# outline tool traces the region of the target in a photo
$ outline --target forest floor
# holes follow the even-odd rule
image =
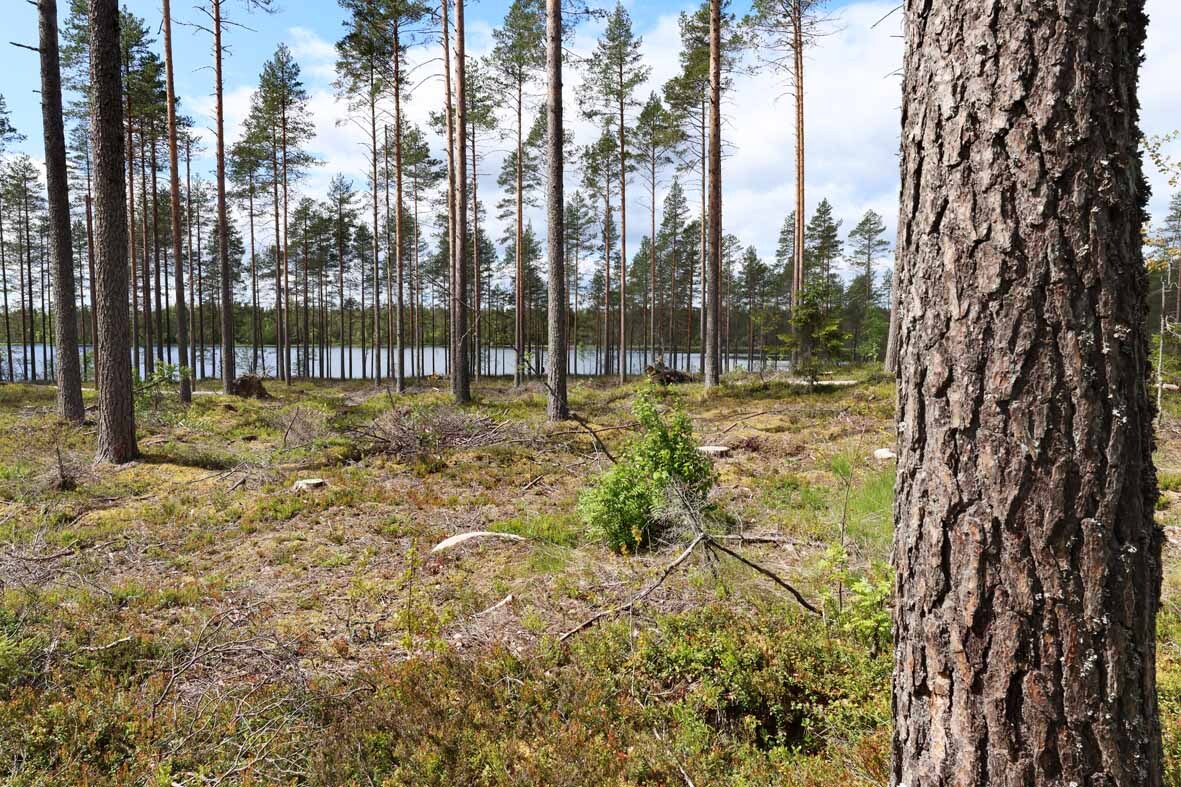
[[[6,784],[562,784],[886,784],[889,758],[889,558],[894,461],[873,454],[892,445],[893,382],[863,370],[856,385],[809,388],[787,380],[736,373],[718,393],[690,384],[655,391],[662,406],[687,411],[701,445],[724,445],[708,525],[721,543],[793,585],[824,614],[812,616],[767,576],[723,552],[699,548],[660,581],[694,535],[679,529],[640,555],[618,555],[589,536],[575,507],[579,495],[636,436],[630,405],[644,384],[573,383],[571,407],[598,432],[601,446],[578,424],[547,425],[542,387],[478,382],[471,407],[453,408],[444,383],[414,386],[404,398],[368,384],[268,383],[271,401],[200,395],[184,410],[174,396],[147,392],[138,401],[141,460],[123,467],[93,467],[94,428],[62,426],[52,414],[52,388],[0,386],[0,781]],[[1181,561],[1168,545],[1158,668],[1170,784],[1181,784]],[[1158,442],[1162,526],[1181,525],[1181,395],[1171,394]],[[445,538],[471,531],[494,531],[524,538],[479,537],[432,553]],[[566,634],[657,586],[633,607]],[[324,484],[294,492],[295,482],[312,477]]]

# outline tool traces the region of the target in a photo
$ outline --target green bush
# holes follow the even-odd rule
[[[682,411],[676,410],[666,419],[661,416],[650,392],[644,390],[637,397],[632,410],[643,432],[613,467],[579,497],[578,510],[593,534],[619,552],[632,552],[649,543],[661,526],[655,513],[662,504],[671,483],[678,482],[693,505],[703,504],[716,479],[711,460],[696,449],[689,417]]]

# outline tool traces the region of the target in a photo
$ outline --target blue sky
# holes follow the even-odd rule
[[[847,232],[870,207],[883,214],[892,234],[897,210],[898,70],[901,58],[900,15],[896,13],[876,28],[872,25],[896,5],[896,0],[839,0],[832,5],[839,24],[808,53],[808,211],[824,196],[831,200]],[[243,14],[239,0],[227,0],[232,18],[251,29],[233,28],[226,33],[231,51],[225,63],[228,137],[234,139],[262,64],[284,40],[301,63],[318,134],[309,147],[322,161],[302,186],[311,195],[322,194],[328,180],[338,171],[352,176],[363,192],[366,164],[358,130],[337,122],[346,113],[332,91],[333,43],[340,34],[342,14],[335,0],[279,0],[276,14]],[[725,163],[724,228],[770,257],[778,230],[792,203],[790,100],[776,75],[764,73],[740,78],[728,102],[724,135],[735,151]],[[1152,21],[1142,82],[1143,129],[1157,134],[1181,125],[1181,70],[1181,4],[1174,0],[1147,0]],[[0,47],[0,92],[5,95],[17,126],[29,138],[19,147],[38,160],[41,154],[36,54],[6,45]],[[178,89],[183,109],[205,127],[212,126],[212,78],[209,37],[203,32],[179,25],[174,28]],[[677,70],[677,14],[694,2],[626,2],[644,42],[644,54],[654,73],[644,91],[657,88]],[[467,7],[469,52],[480,56],[490,48],[490,34],[507,9],[507,0],[471,3]],[[20,0],[5,0],[6,40],[36,42],[35,8]],[[407,117],[422,124],[442,100],[440,79],[428,79],[410,100]],[[490,215],[497,196],[495,182],[503,141],[488,139],[480,192]],[[634,197],[629,194],[629,255],[635,250],[646,225],[647,202],[637,181]],[[154,35],[159,31],[159,0],[128,0],[125,7],[146,19]],[[422,47],[410,56],[425,75],[437,69],[435,47]],[[577,53],[589,52],[599,28],[592,24],[580,28],[572,47]],[[1153,214],[1161,216],[1169,191],[1162,178],[1154,176]],[[189,1],[172,0],[177,22],[202,20]],[[579,143],[589,142],[592,129],[570,113]],[[579,75],[567,71],[569,102]],[[695,183],[685,182],[691,204],[699,197]],[[741,15],[745,4],[734,4]]]

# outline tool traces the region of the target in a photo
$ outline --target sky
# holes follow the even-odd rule
[[[847,233],[870,208],[884,216],[892,238],[897,219],[901,40],[901,13],[891,13],[899,0],[833,0],[830,31],[808,53],[806,65],[807,214],[827,197]],[[305,194],[322,197],[333,174],[344,173],[364,192],[367,163],[361,129],[347,121],[348,111],[333,90],[334,44],[341,34],[343,15],[335,0],[278,0],[275,14],[244,13],[242,0],[227,0],[228,14],[240,25],[227,29],[228,54],[225,63],[227,141],[237,138],[262,66],[280,42],[286,42],[301,66],[317,133],[308,148],[320,161],[300,187]],[[723,226],[745,245],[753,245],[766,260],[773,256],[779,230],[794,201],[792,102],[780,75],[754,68],[752,75],[740,74],[724,106],[723,136],[730,154],[723,164]],[[1162,134],[1181,126],[1181,77],[1181,1],[1147,0],[1150,25],[1141,82],[1142,128],[1146,134]],[[186,0],[173,0],[177,88],[183,112],[193,116],[212,147],[213,106],[209,35],[191,25],[204,19]],[[679,69],[679,14],[696,6],[695,2],[625,0],[652,73],[638,95],[656,90]],[[18,148],[42,160],[36,54],[6,44],[0,47],[0,91],[7,99],[14,124],[28,137]],[[428,43],[412,50],[409,57],[418,84],[404,108],[409,121],[426,126],[428,115],[443,103],[438,44]],[[491,50],[491,34],[503,17],[508,1],[469,2],[466,11],[468,56],[480,57]],[[493,132],[482,144],[489,154],[481,163],[480,193],[491,238],[500,238],[502,227],[494,218],[498,189],[495,182],[508,141]],[[4,0],[6,40],[35,44],[37,26],[34,6],[19,0]],[[648,203],[643,182],[637,179],[629,191],[628,254],[632,257],[647,226]],[[573,110],[580,73],[568,65],[565,72],[566,117],[579,145],[593,141],[596,130]],[[1170,192],[1167,182],[1147,164],[1154,194],[1149,208],[1155,220],[1162,219]],[[145,20],[159,39],[159,0],[128,0],[124,6]],[[579,27],[569,48],[581,56],[591,52],[602,24],[590,21]],[[692,206],[700,199],[698,188],[691,175],[684,183]],[[543,234],[544,216],[538,209],[529,217]],[[568,194],[577,183],[577,172],[567,172]],[[741,16],[747,6],[738,0],[732,9]],[[1168,151],[1181,158],[1181,142]],[[442,157],[442,141],[435,139],[436,155]],[[671,173],[656,196],[659,205]],[[745,65],[758,65],[752,55]]]

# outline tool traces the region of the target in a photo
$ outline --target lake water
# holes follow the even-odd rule
[[[373,350],[353,347],[351,351],[335,346],[327,348],[322,364],[319,348],[311,347],[305,366],[301,348],[292,348],[291,368],[296,377],[327,377],[333,379],[373,379]],[[7,348],[0,344],[0,379],[7,381],[34,378],[43,380],[50,376],[54,353],[53,346],[34,344],[30,367],[25,369],[23,347],[12,344],[11,373]],[[449,352],[447,347],[423,347],[421,369],[417,351],[407,348],[405,352],[406,376],[413,377],[446,373]],[[254,356],[251,346],[237,346],[235,353],[238,374],[254,371],[265,376],[275,376],[279,354],[275,346],[261,346],[256,366],[252,367]],[[515,360],[515,351],[510,347],[482,347],[482,373],[487,376],[511,376]],[[602,370],[602,352],[593,347],[582,347],[568,352],[568,368],[573,375],[594,375]],[[219,377],[221,368],[221,347],[207,347],[197,358],[193,373],[198,379]],[[701,354],[679,352],[675,358],[667,353],[664,360],[669,366],[695,373],[701,372]],[[646,364],[652,362],[654,354],[630,349],[627,355],[628,374],[641,375]],[[788,361],[769,356],[765,359],[755,356],[755,367],[788,369]],[[384,350],[379,353],[383,378],[390,376],[392,354]],[[731,354],[730,368],[748,368],[745,354]],[[93,372],[90,360],[92,348],[87,345],[80,349],[80,357],[86,359],[87,378]],[[178,361],[177,348],[165,347],[164,360]],[[528,358],[534,368],[544,369],[546,356],[542,352],[539,358]],[[134,357],[142,365],[142,348],[137,348]]]

